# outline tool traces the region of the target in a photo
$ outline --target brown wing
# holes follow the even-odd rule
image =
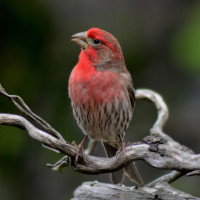
[[[127,88],[130,100],[132,109],[134,110],[135,104],[135,97],[134,90],[132,86],[128,85]]]
[[[122,79],[124,80],[126,87],[129,99],[130,99],[132,109],[134,110],[135,104],[135,95],[132,79],[130,74],[127,70],[126,73],[122,73],[121,76],[122,74]]]

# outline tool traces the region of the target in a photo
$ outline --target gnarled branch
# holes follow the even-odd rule
[[[148,199],[157,200],[179,200],[177,199],[184,200],[199,200],[200,198],[195,197],[173,188],[167,183],[165,182],[154,184],[156,185],[152,188],[151,186],[146,186],[139,188],[133,187],[129,187],[109,184],[97,182],[98,181],[93,181],[95,182],[85,182],[74,191],[74,198],[71,200],[86,200],[90,199],[95,200],[108,200],[112,199],[117,200],[150,200]]]
[[[116,157],[109,158],[97,157],[89,155],[93,152],[97,141],[90,141],[89,145],[84,156],[84,160],[80,155],[78,162],[75,164],[75,158],[77,151],[76,147],[65,141],[61,134],[51,127],[48,123],[32,112],[30,108],[24,102],[21,97],[14,95],[9,95],[0,84],[0,94],[7,97],[19,110],[36,122],[36,126],[23,117],[18,115],[8,114],[0,114],[0,125],[14,126],[23,129],[28,133],[30,137],[38,141],[46,146],[50,149],[61,153],[65,155],[63,158],[54,165],[47,164],[54,170],[59,170],[63,167],[67,166],[71,166],[75,171],[88,174],[98,174],[111,172],[121,168],[134,161],[143,160],[153,167],[161,169],[175,170],[166,175],[161,177],[146,186],[155,186],[159,183],[164,182],[170,183],[185,174],[192,175],[198,175],[200,170],[200,154],[196,154],[191,150],[175,141],[169,136],[163,132],[163,128],[168,118],[168,109],[163,99],[158,93],[145,89],[136,90],[136,100],[147,99],[154,103],[158,112],[158,116],[156,121],[150,131],[150,136],[146,137],[143,142],[133,143],[126,147],[125,152],[126,163],[124,163],[124,156],[121,151],[116,158]]]
[[[156,168],[172,170],[185,171],[189,172],[200,169],[200,155],[191,154],[187,152],[184,152],[174,147],[161,142],[160,144],[157,139],[155,145],[154,141],[146,143],[135,144],[128,146],[125,150],[126,164],[138,160],[144,160],[150,165]],[[76,147],[73,146],[56,138],[41,130],[32,125],[31,123],[21,116],[9,114],[0,114],[0,124],[13,126],[18,127],[24,130],[28,133],[30,137],[38,141],[52,149],[54,149],[68,156],[73,160],[76,155]],[[71,164],[74,170],[80,172],[88,174],[97,174],[111,172],[123,167],[125,163],[124,162],[124,158],[122,152],[116,157],[108,158],[96,157],[89,155],[84,155],[84,159],[80,159],[76,166],[75,166],[73,162]],[[157,146],[157,150],[151,148],[153,144],[153,147]]]

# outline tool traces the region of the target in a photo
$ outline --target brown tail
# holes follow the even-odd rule
[[[135,165],[135,163],[131,163],[125,167],[125,171],[124,168],[121,169],[111,173],[110,175],[111,181],[113,184],[117,184],[123,182],[124,176],[124,170],[126,174],[128,176],[131,181],[135,182],[135,183],[140,185],[144,183],[143,182],[141,176],[140,176],[138,171]],[[116,155],[117,149],[113,147],[106,143],[103,143],[103,145],[107,155],[107,157],[112,157]]]
[[[124,176],[124,168],[121,169],[111,173],[110,176],[111,181],[113,184],[117,184],[123,182]],[[107,155],[107,157],[112,157],[116,155],[116,153],[117,149],[113,147],[106,143],[103,143],[103,145]]]
[[[143,183],[143,181],[136,167],[134,162],[130,164],[125,167],[125,172],[126,176],[128,176],[130,180],[134,182],[139,185],[142,185]]]

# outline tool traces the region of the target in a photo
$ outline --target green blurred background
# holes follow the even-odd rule
[[[51,0],[0,0],[0,20],[1,24],[0,39],[0,82],[10,94],[17,94],[21,96],[34,112],[46,120],[63,135],[66,140],[70,142],[74,140],[78,143],[83,139],[83,135],[73,119],[67,89],[70,72],[76,63],[80,49],[70,41],[72,34],[87,30],[92,27],[99,27],[112,33],[118,40],[123,50],[127,66],[131,73],[136,88],[147,88],[152,89],[162,94],[169,107],[170,117],[165,129],[168,134],[181,143],[193,149],[196,153],[200,152],[200,63],[200,1],[196,0],[122,0],[109,1],[105,0],[61,0],[57,1]],[[108,175],[91,176],[78,173],[69,168],[64,169],[63,174],[52,171],[45,166],[46,163],[55,163],[61,156],[43,148],[38,142],[29,138],[26,133],[16,128],[0,126],[0,200],[49,199],[70,199],[75,188],[79,186],[85,180],[96,180],[109,182]],[[156,118],[156,111],[153,105],[144,101],[138,101],[132,122],[126,134],[126,141],[140,141],[144,137],[149,134],[149,130]],[[199,187],[200,183],[200,177],[183,177],[173,183],[174,187],[200,197]],[[146,184],[168,171],[154,169],[140,160],[137,164]],[[19,113],[17,109],[4,97],[0,95],[0,113]],[[96,148],[96,155],[103,155],[101,145]],[[127,179],[124,184],[132,185]]]

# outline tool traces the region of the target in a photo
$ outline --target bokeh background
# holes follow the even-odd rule
[[[136,88],[147,88],[155,90],[163,96],[169,107],[170,117],[164,131],[181,143],[193,149],[196,153],[200,153],[200,2],[196,0],[122,0],[109,1],[105,0],[61,0],[57,1],[51,0],[0,0],[0,22],[1,26],[0,37],[0,82],[10,94],[17,94],[21,96],[34,112],[46,120],[63,135],[66,140],[70,142],[74,140],[78,143],[83,139],[83,135],[73,119],[67,89],[70,72],[77,61],[80,48],[70,41],[72,34],[87,30],[92,27],[97,27],[107,30],[116,36],[122,47],[127,66],[131,73]],[[43,199],[71,199],[74,189],[87,180],[96,180],[109,182],[108,174],[95,176],[80,174],[69,168],[65,169],[62,174],[52,171],[45,166],[46,163],[55,163],[61,156],[43,148],[39,143],[31,139],[22,131],[12,127],[0,126],[0,199],[4,200]],[[132,122],[126,134],[126,141],[139,141],[148,134],[151,127],[156,118],[156,110],[153,105],[145,101],[138,101]],[[176,188],[200,197],[199,187],[200,183],[200,177],[183,177],[172,184]],[[137,164],[146,184],[166,172],[162,170],[154,169],[140,160]],[[4,97],[0,95],[0,113],[14,113],[19,114],[18,110]],[[101,145],[96,148],[96,155],[103,155]],[[124,184],[132,185],[127,179]]]

